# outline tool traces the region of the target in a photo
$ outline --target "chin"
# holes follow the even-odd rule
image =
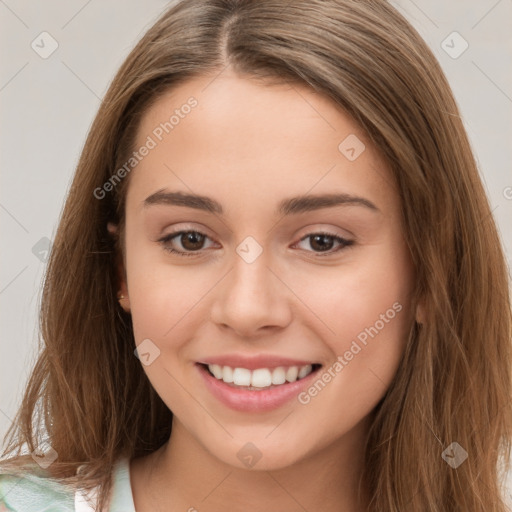
[[[213,456],[224,463],[239,469],[254,471],[274,471],[284,469],[298,463],[309,455],[304,443],[291,443],[288,437],[288,444],[285,437],[281,436],[271,440],[264,437],[269,434],[267,429],[266,433],[253,441],[245,441],[235,440],[223,449],[221,444],[217,444],[209,450]]]

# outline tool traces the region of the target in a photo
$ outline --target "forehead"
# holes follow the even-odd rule
[[[170,118],[173,113],[180,114],[180,109],[189,110],[186,106],[191,97],[198,101],[189,114],[182,115],[169,134],[175,141],[182,140],[192,131],[199,142],[217,147],[219,143],[224,144],[228,133],[231,153],[246,154],[258,143],[267,142],[267,146],[276,146],[286,143],[287,148],[301,147],[303,153],[309,148],[299,146],[305,135],[315,144],[320,139],[325,139],[325,146],[330,145],[337,151],[337,142],[340,136],[352,133],[363,139],[365,135],[355,122],[330,100],[303,84],[293,83],[281,83],[268,85],[254,79],[228,73],[215,77],[198,77],[183,83],[163,94],[142,117],[138,133],[139,139]],[[279,135],[278,140],[273,137]]]
[[[336,188],[341,192],[379,196],[381,203],[394,200],[392,182],[385,163],[360,127],[334,102],[303,84],[290,83],[266,85],[255,80],[226,73],[216,77],[198,77],[183,83],[162,95],[143,115],[137,134],[136,148],[143,146],[151,138],[153,147],[137,166],[131,177],[129,194],[140,200],[159,189],[167,187],[203,193],[217,190],[219,194],[250,191],[252,198],[274,203],[284,195],[324,192]]]

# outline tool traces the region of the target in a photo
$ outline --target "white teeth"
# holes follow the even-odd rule
[[[312,365],[306,365],[302,367],[301,367],[298,373],[298,378],[301,379],[308,375],[312,370]]]
[[[222,367],[216,364],[212,364],[214,365],[210,365],[209,369],[217,379],[222,379],[223,377],[223,372]]]
[[[284,384],[286,381],[286,376],[285,369],[282,367],[276,367],[272,372],[272,383],[273,385],[277,385]]]
[[[207,366],[216,379],[231,383],[237,386],[249,386],[260,389],[268,387],[272,385],[275,386],[294,382],[308,376],[312,371],[312,365],[310,364],[300,367],[296,366],[284,367],[277,367],[273,369],[263,368],[256,369],[252,371],[248,369],[239,367],[235,368],[213,364]]]
[[[251,386],[261,388],[270,386],[272,383],[272,376],[270,370],[265,368],[260,369],[252,370]]]
[[[227,383],[232,383],[233,381],[233,370],[231,367],[225,366],[223,368],[223,375],[220,377],[216,377],[218,378],[222,378],[223,381]]]
[[[243,368],[235,368],[233,372],[233,384],[240,386],[247,386],[251,385],[251,371],[247,369]]]
[[[289,382],[294,382],[297,380],[298,374],[298,367],[294,366],[290,367],[286,370],[286,380]]]

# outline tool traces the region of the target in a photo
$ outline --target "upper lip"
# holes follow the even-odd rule
[[[228,366],[234,368],[243,368],[251,370],[262,368],[270,368],[296,366],[300,367],[310,364],[319,364],[309,360],[302,360],[279,356],[262,354],[254,356],[250,356],[238,354],[228,354],[220,356],[208,357],[197,362],[199,363],[208,365],[215,364],[222,366]]]

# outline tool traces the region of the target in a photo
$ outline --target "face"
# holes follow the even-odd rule
[[[388,168],[359,126],[326,98],[301,85],[265,85],[230,73],[216,78],[196,78],[168,92],[146,112],[139,127],[136,146],[141,160],[131,172],[126,201],[124,307],[131,311],[134,333],[146,374],[156,391],[174,414],[174,419],[195,441],[217,459],[237,467],[246,467],[245,455],[262,455],[258,468],[277,469],[291,465],[345,439],[361,426],[385,393],[397,369],[413,318],[409,305],[413,279],[412,266],[401,228],[399,199]]]

